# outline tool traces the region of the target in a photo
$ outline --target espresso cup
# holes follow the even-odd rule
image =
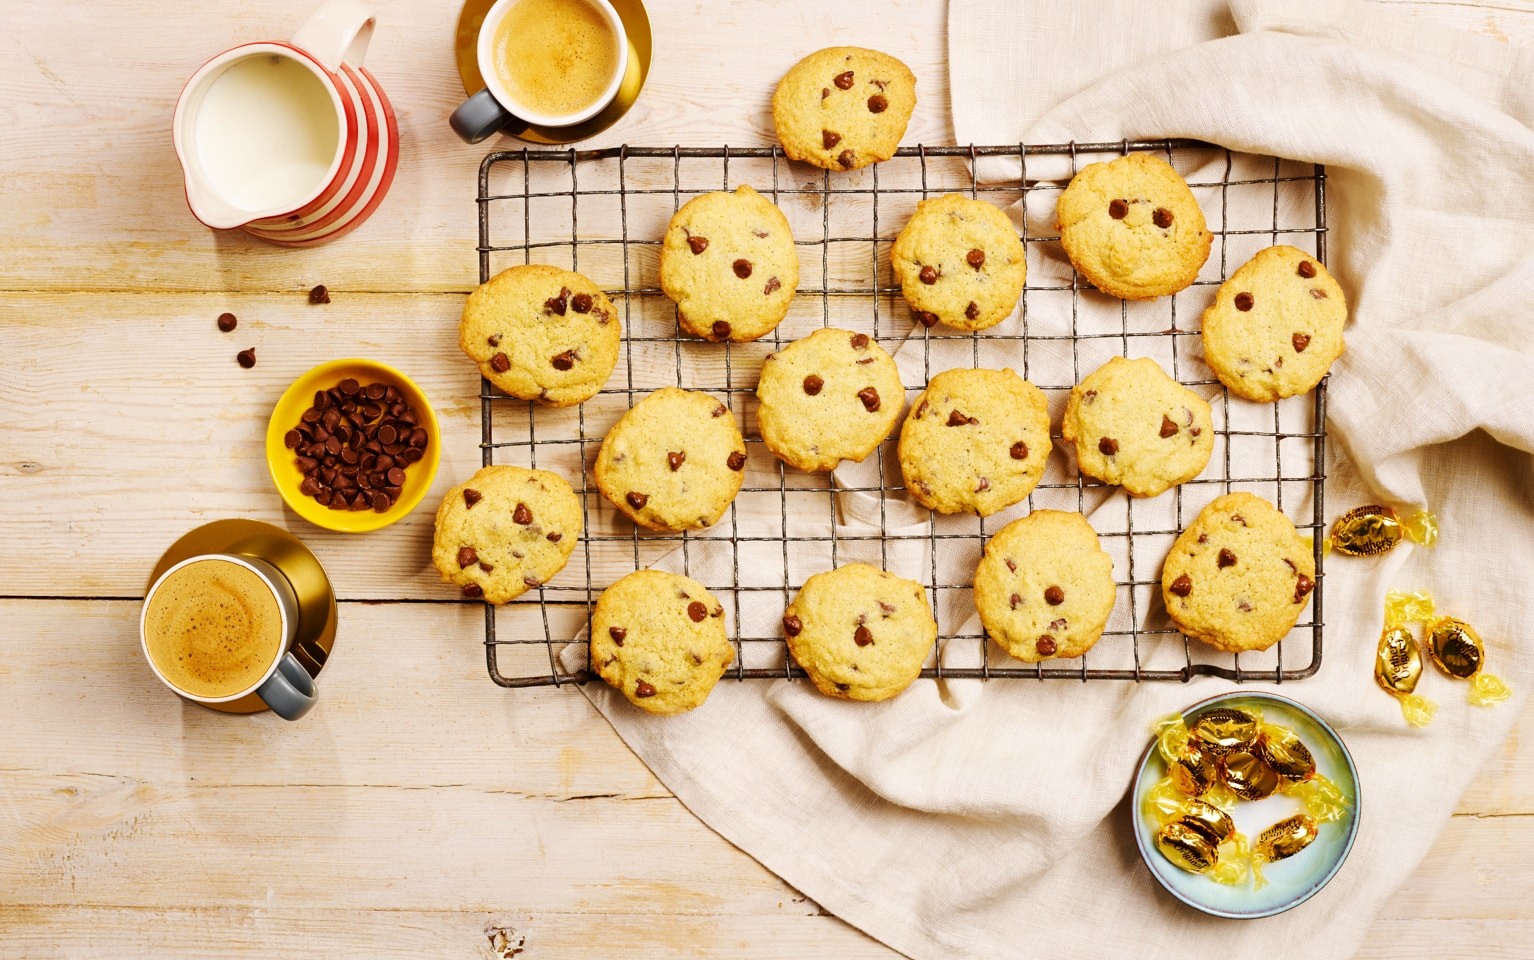
[[[140,621],[141,647],[155,675],[181,697],[205,704],[227,703],[254,693],[280,717],[292,721],[304,716],[318,701],[314,680],[289,650],[297,634],[299,601],[283,572],[260,558],[230,554],[205,554],[180,561],[155,580],[146,595]]]
[[[517,131],[531,126],[568,127],[591,119],[616,98],[628,66],[628,42],[623,22],[608,0],[498,0],[486,15],[477,38],[477,63],[486,86],[459,105],[450,118],[451,127],[465,142],[476,143],[507,127]]]

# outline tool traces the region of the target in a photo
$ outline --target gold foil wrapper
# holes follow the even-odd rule
[[[1435,666],[1448,675],[1460,679],[1470,679],[1480,672],[1483,659],[1483,647],[1480,637],[1469,624],[1452,617],[1441,617],[1432,623],[1428,630],[1428,651]]]
[[[1258,800],[1270,796],[1279,789],[1282,779],[1274,770],[1252,753],[1245,751],[1237,751],[1220,758],[1220,770],[1223,780],[1239,798],[1246,800]]]
[[[1198,799],[1188,799],[1184,804],[1178,821],[1201,832],[1217,847],[1231,840],[1236,832],[1233,820],[1225,811],[1213,805]]]
[[[1179,868],[1192,873],[1207,873],[1216,867],[1218,860],[1218,849],[1203,833],[1179,821],[1174,821],[1161,827],[1156,836],[1156,846],[1167,859]]]
[[[1386,627],[1379,640],[1375,668],[1375,680],[1385,691],[1397,696],[1413,694],[1422,676],[1422,659],[1419,645],[1410,628],[1403,625]]]
[[[1397,546],[1406,535],[1396,511],[1388,506],[1372,504],[1350,510],[1335,521],[1329,538],[1335,551],[1352,556],[1371,556],[1387,552]]]
[[[1243,750],[1255,741],[1259,733],[1260,716],[1253,711],[1245,711],[1227,707],[1214,707],[1198,715],[1191,726],[1194,736],[1209,752],[1217,757],[1239,750]]]
[[[1253,848],[1255,857],[1267,862],[1276,862],[1295,855],[1311,844],[1318,837],[1319,825],[1316,820],[1307,814],[1297,814],[1272,825],[1259,834]]]
[[[1315,775],[1316,767],[1314,756],[1297,735],[1286,728],[1268,724],[1261,724],[1259,737],[1251,750],[1253,754],[1286,781],[1296,783],[1304,781]]]
[[[1181,792],[1188,796],[1197,797],[1205,795],[1213,784],[1218,781],[1219,772],[1215,762],[1197,741],[1190,740],[1185,743],[1181,754],[1168,764],[1169,777]]]

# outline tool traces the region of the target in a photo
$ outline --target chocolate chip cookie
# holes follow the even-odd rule
[[[1042,477],[1051,448],[1047,403],[1042,391],[1010,370],[952,369],[934,376],[912,405],[899,437],[898,456],[907,490],[920,504],[940,513],[971,512],[985,517],[1026,498]]]
[[[459,346],[479,366],[482,375],[507,395],[553,406],[577,405],[597,393],[612,373],[618,357],[621,326],[614,306],[596,285],[584,275],[540,264],[513,267],[496,275],[469,295],[459,328]]]
[[[1081,656],[1100,639],[1114,604],[1116,591],[1112,561],[1085,516],[1074,512],[1037,510],[1001,529],[987,542],[974,579],[975,605],[988,635],[1015,658],[1028,662]]]
[[[1218,377],[1232,392],[1254,401],[1267,402],[1307,392],[1317,385],[1344,350],[1343,330],[1348,308],[1342,288],[1315,258],[1292,246],[1280,245],[1262,250],[1221,285],[1213,304],[1204,311],[1202,323],[1205,360]]]
[[[1210,407],[1202,398],[1167,375],[1157,362],[1148,358],[1130,359],[1114,357],[1072,389],[1062,421],[1062,439],[1075,444],[1079,472],[1110,484],[1118,484],[1135,497],[1151,497],[1197,476],[1206,466],[1212,453],[1214,436]]]
[[[1265,499],[1248,493],[1231,493],[1212,501],[1175,541],[1162,569],[1162,595],[1171,618],[1185,634],[1226,652],[1269,649],[1290,631],[1307,605],[1315,583],[1313,549],[1302,540],[1291,521]]]
[[[1209,255],[1212,239],[1203,214],[1186,183],[1165,160],[1139,152],[1108,162],[1093,163],[1078,171],[1057,202],[1057,224],[1062,245],[1076,270],[1100,291],[1108,295],[1132,300],[1149,299],[1177,292],[1192,284]]]
[[[810,54],[790,69],[780,81],[773,98],[773,122],[786,156],[832,171],[852,170],[892,157],[897,150],[916,103],[916,78],[902,61],[878,51],[856,47],[832,47]]]
[[[436,513],[432,560],[444,582],[459,585],[465,597],[503,604],[546,582],[564,567],[583,530],[581,502],[567,482],[554,473],[511,466],[491,466],[480,469],[467,481],[450,489]]]
[[[788,221],[776,205],[749,186],[741,185],[733,193],[714,192],[691,199],[673,215],[663,240],[660,264],[660,280],[663,291],[677,304],[680,324],[688,333],[711,340],[743,342],[757,339],[774,329],[786,314],[798,286],[798,260]]]
[[[785,612],[782,623],[790,652],[821,693],[840,698],[864,701],[886,700],[899,694],[916,679],[936,639],[937,626],[921,585],[866,564],[852,563],[809,577]]]
[[[642,569],[621,578],[602,592],[594,612],[589,636],[591,664],[603,680],[620,691],[635,705],[653,714],[675,715],[701,706],[733,658],[735,650],[727,638],[725,612],[721,603],[698,582],[682,575]]]
[[[1024,247],[1006,214],[989,203],[953,193],[922,201],[892,247],[891,263],[905,298],[920,321],[929,326],[938,320],[958,329],[972,331],[992,327],[1014,312],[1026,280],[1026,259]]]
[[[666,387],[647,396],[626,413],[604,438],[593,471],[600,492],[631,520],[654,531],[671,532],[708,527],[717,521],[741,488],[746,461],[743,438],[726,405],[704,393]]]
[[[818,331],[765,358],[757,390],[759,400],[758,421],[766,447],[791,466],[808,471],[832,470],[843,459],[861,462],[890,434],[903,408],[904,392],[894,359],[866,334],[830,328]]]

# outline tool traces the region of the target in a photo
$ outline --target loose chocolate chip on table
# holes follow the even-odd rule
[[[1026,458],[1028,454],[1028,448],[1025,442],[1019,441],[1011,445],[1010,452],[1012,459],[1021,460]]]
[[[818,395],[821,391],[824,385],[823,379],[816,375],[812,374],[805,377],[802,384],[804,392],[808,395],[813,396]]]
[[[688,617],[694,622],[701,622],[707,618],[708,614],[706,605],[698,601],[694,601],[689,604],[687,611]]]
[[[733,261],[732,266],[733,271],[738,278],[745,279],[750,277],[752,272],[752,265],[750,261],[742,258]]]
[[[1243,312],[1250,311],[1254,305],[1254,296],[1249,292],[1242,291],[1235,295],[1234,302],[1236,309]]]
[[[631,491],[627,493],[625,498],[628,504],[634,509],[643,509],[648,502],[649,496],[639,492]]]
[[[854,152],[849,149],[841,151],[837,159],[839,164],[843,167],[849,169],[854,166],[856,159]]]
[[[1222,548],[1218,555],[1217,566],[1222,569],[1233,565],[1238,561],[1233,552],[1227,548]]]
[[[866,387],[859,391],[857,395],[868,412],[877,412],[880,408],[880,398],[875,388],[871,387]]]
[[[746,454],[739,451],[734,451],[729,456],[727,460],[727,466],[732,470],[737,472],[742,470],[746,462]]]
[[[1160,228],[1167,228],[1172,225],[1174,218],[1172,212],[1166,208],[1162,207],[1157,207],[1153,214],[1153,223]]]
[[[331,300],[328,289],[324,284],[319,284],[312,288],[309,293],[308,297],[310,304],[329,304]]]
[[[1316,269],[1314,264],[1307,260],[1302,260],[1297,267],[1297,272],[1300,277],[1308,279],[1313,278],[1316,274]]]
[[[641,680],[636,684],[635,695],[638,698],[647,698],[655,696],[657,692],[655,687],[646,681]]]
[[[966,255],[966,261],[972,268],[979,269],[983,266],[986,258],[984,251],[978,248],[971,248]]]
[[[1050,636],[1046,635],[1040,637],[1036,643],[1036,648],[1039,654],[1045,656],[1053,656],[1057,651],[1058,647],[1054,638]]]
[[[240,351],[237,355],[237,362],[243,368],[248,369],[253,368],[256,362],[255,352],[254,347]]]
[[[483,591],[480,585],[472,583],[465,585],[462,589],[462,593],[464,597],[471,599],[476,599],[483,596]]]
[[[621,627],[609,627],[609,635],[616,644],[621,647],[626,637],[626,629]]]
[[[457,553],[457,561],[461,569],[479,562],[476,550],[470,546],[462,546]]]
[[[888,106],[888,100],[881,94],[875,94],[868,99],[867,104],[868,110],[872,113],[876,114],[884,112]]]
[[[1299,574],[1296,585],[1294,596],[1294,602],[1301,602],[1305,596],[1309,594],[1314,588],[1314,581],[1308,576],[1304,574]]]
[[[667,459],[670,470],[673,472],[677,471],[684,462],[686,458],[686,451],[677,451],[675,452],[668,452]]]
[[[233,313],[225,312],[219,315],[216,322],[219,330],[223,332],[231,332],[237,327],[237,318]]]
[[[785,633],[789,636],[796,636],[802,631],[802,621],[797,616],[791,615],[785,615],[782,619],[782,623]]]
[[[510,367],[510,359],[505,353],[499,352],[491,356],[489,364],[492,370],[499,373],[503,373],[508,371]]]
[[[824,149],[829,150],[842,140],[841,134],[829,130],[822,130],[822,140]]]
[[[763,291],[764,296],[769,296],[776,291],[781,288],[781,281],[777,276],[771,276],[764,286]]]
[[[939,318],[935,313],[926,311],[916,311],[915,316],[916,320],[921,323],[924,327],[930,328],[934,326],[939,322]]]
[[[1191,593],[1192,585],[1190,577],[1186,574],[1182,574],[1175,579],[1170,586],[1170,592],[1179,597],[1186,597]]]
[[[1065,600],[1063,589],[1057,585],[1052,585],[1045,590],[1044,595],[1047,603],[1053,606],[1061,605]]]
[[[714,336],[721,338],[727,338],[731,332],[731,326],[727,321],[715,321],[712,327],[712,332]]]
[[[970,320],[974,320],[978,318],[979,314],[979,308],[977,302],[970,301],[967,306],[965,312],[965,317]]]
[[[853,71],[849,70],[837,75],[832,79],[835,86],[842,90],[848,90],[854,85],[854,75]]]
[[[590,312],[593,304],[593,298],[588,294],[585,293],[575,294],[571,301],[571,307],[579,314],[585,314]]]
[[[1128,207],[1126,202],[1121,199],[1113,199],[1109,205],[1109,215],[1114,219],[1123,219],[1128,214]]]
[[[1099,440],[1098,448],[1101,453],[1107,456],[1115,455],[1118,451],[1119,447],[1118,441],[1112,438],[1104,437]]]
[[[975,424],[979,421],[975,418],[970,417],[955,409],[951,413],[945,425],[953,427]]]
[[[556,370],[565,371],[572,369],[575,361],[573,351],[567,350],[551,358],[551,364]]]
[[[1293,347],[1296,352],[1303,352],[1308,345],[1311,339],[1310,335],[1297,332],[1292,335],[1292,343]]]
[[[922,267],[919,273],[919,278],[922,283],[928,285],[935,284],[939,276],[938,270],[930,265]]]
[[[854,641],[859,647],[871,645],[874,641],[870,630],[865,626],[859,625],[854,632]]]
[[[866,334],[856,333],[851,336],[850,341],[851,346],[855,349],[861,350],[866,348],[869,343],[869,339]]]
[[[1168,438],[1176,435],[1179,431],[1177,424],[1164,414],[1159,433],[1160,438]]]

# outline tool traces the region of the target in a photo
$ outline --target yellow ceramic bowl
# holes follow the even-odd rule
[[[354,533],[381,529],[408,514],[418,505],[432,485],[440,460],[440,431],[436,416],[424,393],[410,378],[388,365],[368,359],[353,358],[329,361],[302,374],[284,393],[273,410],[266,436],[266,457],[271,478],[287,505],[306,520],[326,529]],[[394,386],[416,412],[420,427],[425,427],[429,438],[421,460],[405,469],[406,477],[399,500],[384,513],[368,510],[333,510],[299,491],[303,479],[294,454],[284,443],[286,433],[297,426],[304,411],[313,405],[315,392],[331,388],[348,378],[355,378],[363,385],[378,382]]]

